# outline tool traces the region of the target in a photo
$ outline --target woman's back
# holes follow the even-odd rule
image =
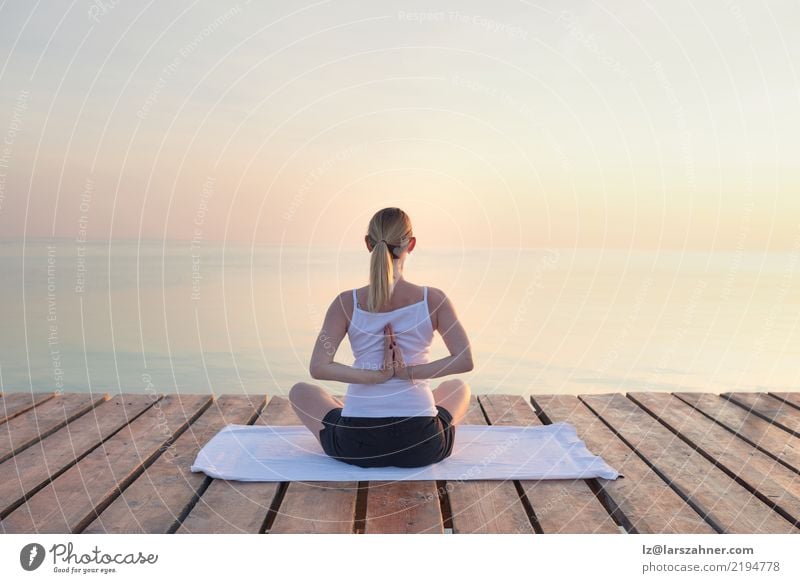
[[[354,368],[377,370],[383,364],[384,352],[384,327],[390,322],[399,348],[406,365],[427,364],[434,335],[434,328],[428,304],[428,288],[423,286],[423,296],[421,300],[384,312],[370,312],[363,308],[358,299],[357,290],[352,289],[353,311],[347,332],[354,355]],[[410,380],[394,377],[380,384],[349,384],[342,416],[364,417],[435,416],[437,412],[429,380]]]
[[[454,444],[455,426],[467,412],[470,395],[469,386],[459,378],[440,382],[433,391],[430,384],[438,377],[472,370],[472,359],[467,336],[451,302],[441,289],[417,286],[405,280],[403,273],[405,261],[416,245],[409,216],[398,207],[387,207],[375,213],[370,221],[364,241],[369,254],[369,286],[339,293],[330,305],[312,354],[309,370],[313,378],[349,383],[343,403],[321,386],[309,383],[296,383],[290,391],[290,401],[298,417],[317,437],[325,453],[335,459],[364,467],[383,466],[417,467],[441,461],[450,455]],[[352,367],[332,360],[346,334],[349,338],[355,359]],[[435,330],[440,333],[450,355],[432,361],[428,358]]]

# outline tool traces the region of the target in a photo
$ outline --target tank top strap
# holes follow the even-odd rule
[[[427,302],[428,292],[428,287],[426,286],[424,286],[424,301]]]
[[[357,306],[357,302],[356,289],[354,288],[353,287],[352,292],[354,304],[354,312]]]

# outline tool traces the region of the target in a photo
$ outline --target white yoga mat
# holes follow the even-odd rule
[[[194,472],[203,472],[214,478],[243,481],[346,481],[369,480],[482,480],[600,478],[615,479],[622,476],[600,457],[591,453],[577,434],[573,425],[563,422],[539,426],[503,426],[457,425],[452,454],[442,462],[418,468],[385,467],[381,468],[362,468],[328,457],[306,426],[227,425],[202,447],[190,469]]]

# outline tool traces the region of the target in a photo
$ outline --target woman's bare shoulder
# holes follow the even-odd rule
[[[332,301],[331,308],[336,307],[345,316],[349,318],[352,313],[354,306],[352,289],[348,289],[340,292]]]
[[[428,288],[428,296],[431,307],[435,309],[442,305],[448,299],[446,294],[442,289],[431,286],[427,286]]]

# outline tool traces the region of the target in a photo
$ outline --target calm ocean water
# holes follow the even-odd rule
[[[797,390],[800,383],[800,283],[798,254],[645,252],[550,249],[424,249],[421,244],[406,264],[405,277],[411,282],[443,288],[452,299],[471,339],[475,369],[464,375],[475,393],[601,393],[619,391],[674,391]],[[67,391],[285,394],[296,380],[309,380],[308,361],[327,306],[339,291],[367,284],[368,256],[366,250],[228,245],[124,241],[78,244],[71,240],[0,241],[0,323],[0,377],[3,391]],[[351,365],[353,356],[346,337],[334,359]],[[448,355],[437,333],[432,359]],[[336,393],[344,392],[345,384],[321,382]]]

